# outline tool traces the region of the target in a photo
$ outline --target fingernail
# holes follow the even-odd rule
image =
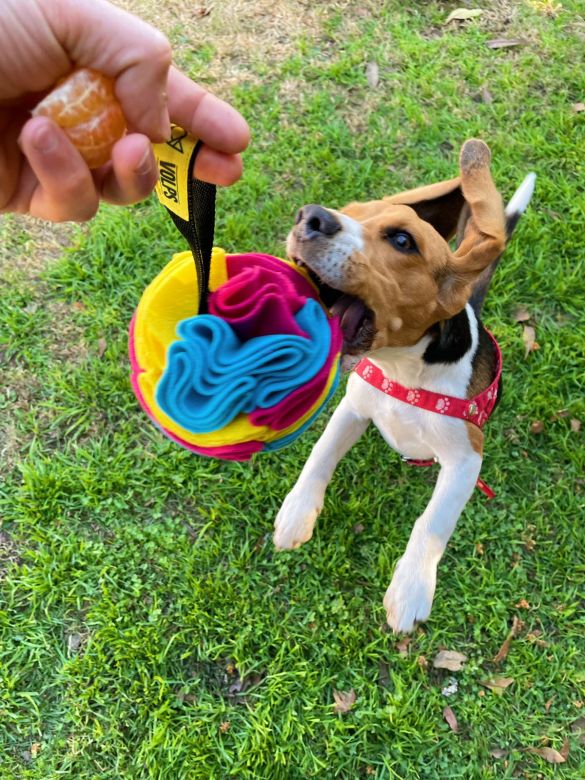
[[[137,166],[135,171],[138,176],[144,177],[152,175],[155,167],[155,160],[151,149],[147,148],[141,160]]]
[[[51,126],[47,125],[43,125],[37,129],[32,136],[31,141],[32,146],[38,151],[44,154],[52,153],[58,147],[58,137]]]

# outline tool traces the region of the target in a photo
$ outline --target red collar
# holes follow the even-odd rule
[[[502,354],[499,346],[492,334],[487,332],[496,350],[496,370],[494,380],[486,390],[470,399],[464,399],[434,392],[420,388],[408,388],[389,378],[367,358],[363,358],[357,365],[354,370],[361,378],[385,394],[402,401],[412,406],[422,408],[435,413],[465,420],[474,424],[480,428],[484,426],[492,412],[496,402],[502,369]]]
[[[487,332],[496,350],[496,368],[494,380],[486,390],[470,399],[464,399],[437,393],[421,388],[408,388],[389,378],[367,358],[363,358],[353,370],[364,380],[385,394],[410,405],[443,415],[465,420],[474,424],[481,429],[490,417],[496,403],[502,370],[502,355],[500,347],[492,334]],[[478,478],[477,485],[489,498],[493,498],[495,494],[484,481]],[[429,466],[435,464],[435,460],[424,461],[405,459],[410,465]]]

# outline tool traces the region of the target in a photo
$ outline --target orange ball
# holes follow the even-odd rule
[[[91,69],[83,68],[76,70],[58,82],[54,88],[36,107],[31,113],[35,116],[45,116],[51,119],[64,130],[87,164],[90,169],[97,168],[109,161],[113,146],[126,132],[126,121],[121,107],[114,94],[114,81]]]

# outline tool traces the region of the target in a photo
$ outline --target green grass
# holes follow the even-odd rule
[[[274,554],[270,537],[273,518],[325,423],[322,419],[298,443],[278,455],[258,456],[248,465],[198,459],[163,439],[141,414],[127,382],[126,327],[140,292],[183,242],[154,200],[130,209],[103,208],[88,229],[72,234],[70,247],[38,277],[12,262],[1,282],[0,326],[3,385],[0,406],[6,431],[4,481],[0,490],[0,771],[1,780],[283,778],[583,778],[585,750],[569,727],[583,712],[585,674],[583,481],[583,433],[571,431],[571,418],[583,420],[583,343],[585,284],[583,175],[585,116],[570,109],[585,96],[582,62],[584,23],[577,15],[580,3],[567,0],[555,18],[516,2],[512,25],[479,19],[461,27],[440,25],[454,4],[387,2],[360,16],[358,2],[342,13],[332,3],[317,36],[307,35],[282,63],[250,62],[250,79],[233,90],[232,101],[249,119],[254,136],[242,182],[220,194],[216,241],[230,251],[262,250],[280,254],[296,208],[306,201],[338,206],[455,175],[459,144],[469,136],[482,136],[492,147],[495,179],[508,197],[530,169],[538,173],[537,194],[499,268],[484,315],[504,348],[506,396],[489,428],[484,477],[498,493],[488,504],[478,492],[466,509],[442,563],[433,614],[402,655],[384,624],[382,598],[413,522],[429,499],[435,474],[404,467],[371,429],[338,468],[313,540],[295,553]],[[519,303],[532,313],[540,349],[525,359],[520,327],[511,317]],[[470,658],[461,672],[434,671],[430,662],[442,646],[465,653]],[[28,242],[20,223],[4,218],[4,248],[23,258]],[[566,764],[554,766],[524,749],[547,744],[559,750],[567,736],[571,747]],[[492,661],[517,614],[526,624],[500,669]],[[355,708],[344,716],[333,712],[333,689],[356,691]],[[492,37],[528,37],[528,46],[492,51],[484,44]],[[496,672],[516,681],[498,697],[479,683]],[[219,49],[212,41],[193,62],[200,80]],[[373,59],[380,66],[380,86],[368,87],[364,66]],[[461,733],[452,733],[441,715],[447,704],[456,712]],[[447,699],[440,690],[455,676],[459,691]],[[493,103],[476,102],[482,86],[488,86]],[[533,421],[544,422],[542,434],[530,433]]]

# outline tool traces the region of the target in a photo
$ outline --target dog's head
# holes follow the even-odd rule
[[[472,138],[463,145],[460,157],[460,177],[367,203],[352,203],[338,211],[309,204],[300,209],[287,241],[287,252],[290,258],[307,267],[320,289],[323,300],[340,319],[344,335],[344,351],[351,355],[386,346],[407,346],[417,343],[434,324],[450,318],[466,307],[474,283],[485,268],[501,254],[505,245],[505,224],[503,206],[490,174],[490,151],[484,142]],[[461,241],[454,251],[448,242],[459,228]]]

